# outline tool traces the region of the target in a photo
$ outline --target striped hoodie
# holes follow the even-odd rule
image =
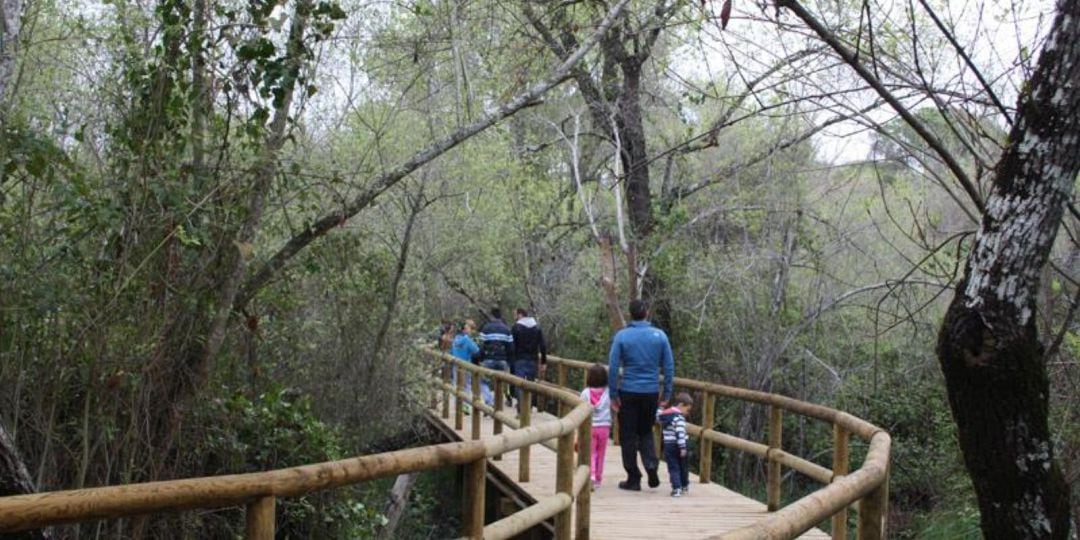
[[[685,419],[681,411],[675,407],[670,407],[667,409],[657,411],[657,417],[662,427],[663,446],[676,445],[681,449],[687,448],[688,435],[686,430]]]

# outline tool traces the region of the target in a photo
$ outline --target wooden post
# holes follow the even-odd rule
[[[859,502],[858,513],[858,540],[880,540],[886,538],[886,523],[888,500],[888,486],[889,476],[888,471],[882,483]]]
[[[590,512],[592,483],[590,479],[576,496],[576,502],[575,517],[576,521],[575,540],[588,540],[590,535]],[[591,467],[592,419],[590,415],[579,427],[577,434],[578,466]]]
[[[275,533],[275,498],[272,496],[265,496],[257,499],[246,506],[246,536],[247,540],[273,540]]]
[[[700,483],[705,484],[710,483],[711,479],[711,475],[712,455],[713,445],[712,441],[706,438],[706,432],[715,426],[714,414],[715,396],[706,392],[703,397],[702,416],[702,436],[699,442],[699,477]]]
[[[465,465],[465,492],[463,500],[463,521],[465,537],[472,539],[483,539],[485,504],[486,458],[482,458]]]
[[[833,450],[833,483],[849,473],[849,433],[838,424],[833,424],[834,445]],[[846,507],[831,517],[833,540],[847,540],[847,523],[848,513]]]
[[[496,412],[501,412],[504,407],[504,381],[497,379],[494,382],[494,389],[495,393],[494,402],[494,407]],[[498,435],[502,433],[503,425],[501,421],[494,415],[492,416],[493,424],[493,434]],[[501,454],[493,456],[493,460],[501,460]]]
[[[555,493],[566,493],[573,499],[572,491],[574,468],[574,449],[575,431],[558,437],[557,449],[556,478]],[[555,539],[560,540],[571,540],[573,530],[572,515],[573,505],[555,515]],[[566,405],[560,401],[559,406],[559,417],[563,416]]]
[[[464,394],[465,384],[465,377],[472,375],[460,366],[455,365],[457,376],[456,388],[458,393],[455,396],[455,430],[461,431],[463,428],[464,404],[461,395]]]
[[[557,382],[558,386],[566,388],[567,383],[567,368],[565,364],[559,363],[557,367]]]
[[[772,512],[780,509],[781,499],[781,465],[771,453],[782,448],[782,427],[783,409],[772,404],[769,408],[769,422],[768,426],[769,434],[769,449],[766,454],[767,466],[767,503],[768,511]]]
[[[477,404],[482,403],[482,390],[481,377],[474,373],[472,388],[472,393],[473,397],[472,404],[472,423],[471,436],[472,440],[477,440],[481,438],[481,429],[482,413]]]
[[[532,392],[522,387],[519,420],[521,429],[527,428],[530,424],[531,414],[531,400]],[[519,451],[519,482],[529,482],[530,478],[530,445],[525,445]]]
[[[450,414],[450,392],[444,388],[443,390],[442,411],[442,418],[448,419]],[[444,363],[442,373],[443,377],[443,381],[449,384],[452,380],[451,376],[454,368],[452,363]]]

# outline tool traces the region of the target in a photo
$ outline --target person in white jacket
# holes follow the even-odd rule
[[[612,419],[611,402],[608,387],[608,375],[607,370],[603,365],[596,363],[589,368],[586,377],[586,387],[581,393],[581,398],[593,406],[591,446],[591,461],[590,465],[593,490],[600,487],[603,475],[603,468],[607,444],[609,439]]]

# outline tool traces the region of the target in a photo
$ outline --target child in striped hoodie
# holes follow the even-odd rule
[[[687,455],[687,443],[688,439],[685,418],[689,413],[694,402],[688,393],[679,393],[675,397],[671,406],[666,409],[658,410],[657,416],[662,428],[663,441],[662,445],[664,458],[670,475],[672,486],[671,497],[680,497],[688,493],[689,485]]]

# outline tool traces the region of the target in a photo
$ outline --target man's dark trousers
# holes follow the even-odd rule
[[[637,454],[640,450],[643,463],[647,471],[657,471],[658,461],[653,439],[652,429],[656,421],[656,413],[658,405],[658,393],[641,394],[619,391],[620,406],[619,413],[620,440],[623,464],[628,476],[627,482],[631,485],[640,485],[642,475],[637,462]]]

